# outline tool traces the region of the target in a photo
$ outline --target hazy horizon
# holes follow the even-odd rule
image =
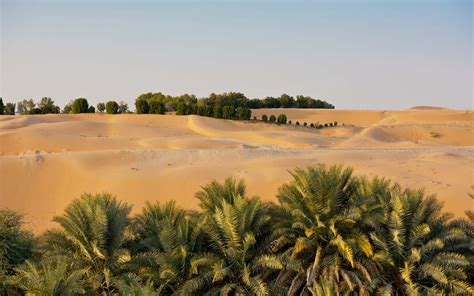
[[[295,96],[301,94],[328,101],[340,109],[401,109],[419,105],[429,105],[460,109],[473,109],[472,1],[299,1],[259,1],[255,3],[245,1],[205,2],[185,1],[174,2],[128,1],[19,1],[1,0],[1,76],[0,95],[6,103],[32,98],[36,101],[45,96],[50,97],[62,107],[73,98],[84,97],[92,104],[111,99],[127,101],[133,110],[134,99],[143,92],[159,92],[172,95],[188,93],[203,97],[213,92],[240,91],[250,98],[279,95],[285,93]]]

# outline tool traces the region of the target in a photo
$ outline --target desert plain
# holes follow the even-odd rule
[[[352,166],[356,175],[385,177],[406,187],[423,188],[427,194],[435,194],[445,205],[445,210],[461,217],[466,209],[474,210],[474,200],[467,195],[474,192],[474,113],[470,110],[454,110],[426,107],[419,107],[405,110],[332,110],[310,109],[252,109],[252,116],[286,114],[292,125],[280,125],[254,121],[231,121],[197,116],[155,115],[59,114],[0,117],[0,208],[8,208],[25,214],[26,226],[38,233],[55,225],[51,218],[60,214],[70,201],[85,192],[94,193],[107,192],[132,205],[135,212],[139,211],[146,202],[176,200],[179,205],[191,209],[199,206],[194,194],[204,185],[215,179],[221,181],[228,177],[246,180],[248,195],[259,195],[263,200],[276,201],[277,188],[292,177],[289,172],[294,168],[324,163]],[[309,127],[310,123],[325,123],[338,122],[337,126],[320,129]]]

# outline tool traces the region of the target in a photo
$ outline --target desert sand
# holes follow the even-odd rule
[[[185,208],[196,208],[198,203],[194,196],[201,186],[215,179],[221,181],[230,176],[246,179],[249,194],[275,201],[276,189],[291,178],[287,170],[319,163],[335,164],[339,163],[354,167],[356,174],[384,176],[405,186],[417,188],[423,187],[430,194],[436,194],[445,204],[445,209],[460,217],[466,209],[474,209],[474,200],[469,197],[474,183],[474,113],[470,111],[451,110],[420,106],[413,109],[396,111],[271,109],[253,110],[252,116],[258,116],[285,113],[292,122],[292,126],[250,122],[229,121],[196,116],[150,115],[125,114],[121,115],[90,114],[66,115],[0,116],[0,208],[8,208],[24,213],[29,228],[38,233],[53,226],[52,217],[61,213],[69,201],[85,192],[110,192],[123,201],[134,205],[134,212],[140,211],[146,201],[164,201],[174,199]],[[319,129],[294,125],[295,121],[322,124],[337,121],[338,126]]]

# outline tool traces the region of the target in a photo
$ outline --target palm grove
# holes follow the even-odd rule
[[[1,295],[25,294],[34,295],[293,295],[472,295],[474,278],[474,212],[467,212],[467,217],[454,219],[452,215],[442,211],[442,205],[432,196],[425,196],[421,190],[404,189],[388,180],[378,178],[370,179],[353,175],[350,167],[318,165],[292,171],[292,180],[278,188],[277,203],[264,202],[257,197],[248,197],[244,183],[230,178],[221,183],[214,181],[204,186],[195,195],[201,205],[198,211],[183,210],[173,202],[148,204],[135,217],[130,214],[131,206],[106,193],[94,195],[86,194],[70,203],[62,215],[54,218],[58,227],[36,237],[21,227],[22,216],[7,210],[0,211],[0,275]]]

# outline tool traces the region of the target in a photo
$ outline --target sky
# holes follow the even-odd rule
[[[1,0],[1,77],[0,94],[4,102],[50,97],[62,106],[74,98],[85,97],[93,104],[111,99],[122,100],[132,104],[138,95],[145,92],[160,92],[173,95],[188,93],[203,97],[212,92],[240,91],[250,98],[260,98],[287,93],[291,95],[306,95],[328,101],[340,109],[402,109],[417,105],[440,106],[459,109],[474,108],[473,93],[473,5],[471,0],[400,0],[252,1],[127,1],[119,0],[47,1]]]

